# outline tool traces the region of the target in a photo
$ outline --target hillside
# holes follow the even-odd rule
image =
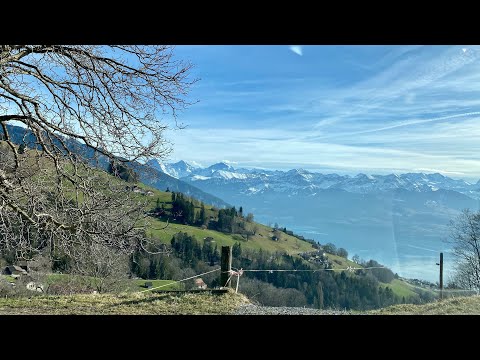
[[[221,207],[229,206],[229,204],[223,200],[190,184],[175,178],[158,170],[139,163],[133,163],[132,166],[138,174],[141,181],[155,188],[164,190],[168,188],[174,191],[178,191],[194,197],[206,203]],[[91,165],[107,171],[109,164],[108,158],[102,154],[96,153],[91,149],[75,140],[65,138],[65,142],[73,153],[79,155],[88,160]],[[30,149],[40,149],[35,137],[30,130],[20,127],[7,124],[7,128],[13,142],[19,145],[23,143]],[[0,136],[3,135],[3,131],[0,127]]]
[[[173,235],[179,232],[185,232],[196,237],[198,241],[208,237],[213,238],[213,242],[219,246],[233,245],[237,242],[241,243],[242,248],[257,250],[261,249],[266,251],[273,252],[280,251],[291,255],[314,250],[311,243],[302,240],[288,234],[282,233],[280,241],[272,241],[273,232],[271,228],[253,221],[252,225],[258,228],[257,232],[246,240],[238,234],[228,234],[214,230],[172,222],[167,223],[168,215],[161,219],[150,217],[149,220],[151,224],[150,228],[147,232],[147,235],[169,245]],[[137,184],[145,191],[150,191],[154,194],[149,197],[150,211],[155,207],[157,200],[164,205],[165,209],[169,210],[172,206],[172,197],[171,192],[160,191],[144,184]],[[215,216],[215,208],[209,205],[205,205],[207,217]],[[200,212],[199,203],[195,208],[196,215]]]
[[[237,243],[241,244],[242,249],[261,250],[267,251],[271,253],[277,252],[295,255],[317,251],[311,243],[285,233],[281,233],[281,239],[277,241],[272,241],[273,231],[270,227],[254,222],[258,229],[255,235],[250,236],[247,241],[238,234],[229,234],[209,229],[177,223],[167,223],[165,219],[161,220],[154,218],[150,218],[151,226],[147,234],[153,238],[165,244],[169,244],[173,236],[179,232],[184,232],[200,241],[207,238],[212,238],[211,242],[219,247],[226,245],[232,246]],[[390,288],[396,296],[407,301],[412,301],[419,298],[419,291],[426,291],[428,290],[418,289],[399,278],[393,280],[389,283],[379,283],[382,288]],[[172,203],[172,197],[171,193],[163,192],[156,190],[144,185],[139,185],[146,191],[150,190],[154,193],[150,198],[150,205],[152,209],[157,201],[164,204],[165,209],[171,209]],[[325,253],[325,256],[333,269],[345,269],[349,267],[362,268],[362,266],[348,259],[333,254]],[[206,211],[209,216],[214,214],[214,208],[207,206]],[[201,207],[198,206],[194,208],[197,213]],[[436,295],[430,291],[431,297]]]

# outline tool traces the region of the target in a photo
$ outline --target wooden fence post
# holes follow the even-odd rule
[[[231,285],[231,280],[229,280],[232,261],[232,247],[230,246],[222,246],[221,253],[221,265],[220,286],[223,287],[230,287]],[[228,285],[227,283],[228,280]]]
[[[441,251],[440,256],[440,276],[439,280],[440,284],[440,298],[443,299],[443,254]]]
[[[440,299],[443,299],[443,254],[441,251],[440,256],[440,262],[435,264],[440,266],[439,282],[440,294]]]

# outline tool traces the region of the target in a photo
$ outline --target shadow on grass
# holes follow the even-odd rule
[[[107,308],[113,308],[121,306],[138,305],[150,303],[160,300],[165,302],[167,304],[184,295],[183,293],[181,294],[161,294],[155,293],[155,294],[142,299],[126,300],[113,304],[107,306]]]

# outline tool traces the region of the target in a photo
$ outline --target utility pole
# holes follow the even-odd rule
[[[440,266],[439,282],[440,292],[440,299],[443,299],[443,252],[441,252],[440,255],[440,262],[435,264]]]

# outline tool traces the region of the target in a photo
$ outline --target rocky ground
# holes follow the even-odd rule
[[[231,314],[238,315],[349,315],[350,312],[343,310],[321,310],[309,308],[291,307],[274,307],[260,306],[251,304],[247,304],[241,306]]]

